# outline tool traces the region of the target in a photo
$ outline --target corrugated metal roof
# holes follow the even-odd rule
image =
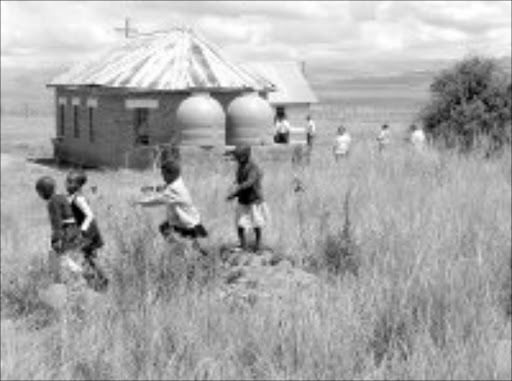
[[[254,62],[244,63],[242,66],[254,74],[273,83],[276,87],[276,91],[269,93],[268,99],[271,104],[310,103],[318,103],[317,98],[303,74],[301,67],[297,61],[286,61],[284,62]]]
[[[197,89],[239,89],[268,90],[273,88],[272,83],[249,72],[240,66],[231,62],[220,53],[218,49],[191,30],[180,28],[166,33],[147,36],[140,36],[129,40],[96,59],[76,65],[66,72],[52,80],[47,86],[70,85],[74,86],[87,85],[96,85],[110,87],[173,91]]]

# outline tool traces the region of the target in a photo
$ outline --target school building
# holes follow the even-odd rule
[[[273,72],[256,70],[236,64],[222,54],[221,50],[188,28],[177,28],[168,32],[130,38],[97,58],[77,65],[51,81],[47,86],[55,90],[56,136],[53,140],[55,155],[58,159],[85,165],[118,167],[127,166],[138,166],[151,160],[155,147],[161,144],[183,144],[184,140],[178,117],[180,107],[188,99],[198,94],[206,94],[210,97],[205,108],[199,103],[199,109],[211,110],[212,102],[218,103],[225,113],[234,100],[252,92],[269,101],[275,112],[281,107],[286,107],[287,115],[306,114],[315,97],[293,99],[293,90],[300,76],[291,68],[294,64],[299,69],[297,63],[277,65],[280,78],[276,79]],[[197,140],[198,144],[204,144],[205,135],[212,131],[226,128],[223,116],[215,119],[216,126],[203,125],[198,131],[202,138]],[[216,138],[212,135],[212,145],[225,144],[225,140]],[[187,144],[194,144],[194,134],[188,134]],[[268,126],[262,126],[262,131],[269,131]]]

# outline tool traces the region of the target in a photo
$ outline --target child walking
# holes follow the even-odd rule
[[[208,234],[201,222],[200,214],[198,210],[194,205],[189,192],[181,176],[181,168],[179,162],[174,159],[167,159],[161,165],[161,174],[166,184],[162,189],[150,197],[136,202],[136,204],[146,207],[165,205],[167,208],[167,214],[166,219],[160,226],[160,231],[166,240],[171,241],[174,239],[174,234],[191,240],[194,248],[201,252],[204,255],[208,254],[199,245],[198,239],[206,237]]]
[[[262,229],[266,224],[268,217],[268,211],[263,197],[261,184],[263,173],[253,160],[251,160],[251,150],[249,146],[239,146],[233,151],[233,155],[238,164],[236,175],[236,189],[227,196],[228,201],[238,198],[238,202],[236,210],[236,219],[237,229],[241,250],[248,250],[245,234],[245,230],[250,228],[254,229],[255,236],[256,240],[255,245],[255,251],[261,250]]]
[[[52,251],[50,254],[50,271],[54,282],[57,283],[64,281],[62,271],[62,262],[66,253],[79,247],[79,240],[80,236],[78,228],[70,206],[64,194],[56,194],[56,184],[54,178],[47,176],[43,176],[36,181],[35,189],[39,196],[47,202],[47,209],[52,232],[51,233],[51,243]],[[81,273],[82,269],[80,265],[72,260],[68,260],[66,264],[73,272]]]
[[[313,143],[316,132],[316,125],[311,116],[309,114],[306,118],[307,124],[306,130],[307,134],[306,136],[307,140],[307,145],[311,151],[312,147],[313,149]]]
[[[348,155],[350,150],[352,139],[346,128],[344,126],[340,126],[337,131],[337,134],[335,140],[334,148],[333,150],[336,163],[339,159]]]
[[[411,134],[410,139],[410,141],[415,148],[419,151],[423,151],[425,150],[426,142],[426,137],[424,132],[422,128],[419,128],[416,124],[412,124],[410,127]]]
[[[108,285],[108,280],[96,262],[98,249],[104,246],[104,242],[95,217],[89,204],[82,192],[82,188],[87,183],[87,175],[81,170],[73,170],[68,173],[66,180],[66,187],[68,194],[68,199],[73,215],[80,230],[82,240],[80,248],[84,256],[84,263],[87,270],[84,275],[89,285],[97,291],[101,291],[106,289]]]
[[[386,147],[390,145],[391,141],[391,135],[388,124],[383,124],[381,128],[380,132],[377,138],[379,148],[379,152],[382,152]]]

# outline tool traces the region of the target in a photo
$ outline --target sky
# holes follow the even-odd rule
[[[432,69],[436,64],[474,54],[502,57],[511,55],[511,1],[270,1],[181,1],[166,2],[134,1],[55,1],[1,1],[1,74],[19,76],[23,73],[52,73],[64,70],[72,64],[93,56],[124,38],[122,33],[114,28],[123,26],[125,17],[129,17],[134,28],[141,32],[164,30],[177,25],[186,25],[192,27],[222,49],[230,57],[239,61],[305,59],[309,73],[319,83],[329,83],[363,77],[389,77]]]

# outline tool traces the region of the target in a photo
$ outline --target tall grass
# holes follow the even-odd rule
[[[98,185],[98,193],[91,198],[108,243],[102,255],[112,280],[109,292],[82,303],[82,310],[70,310],[36,325],[33,314],[48,315],[34,291],[41,284],[44,265],[40,260],[45,249],[44,209],[27,190],[19,194],[32,201],[27,206],[9,207],[2,194],[2,246],[2,311],[10,321],[2,320],[2,378],[107,379],[496,379],[493,350],[495,341],[511,335],[506,328],[510,321],[511,206],[510,153],[496,160],[431,152],[421,155],[399,145],[380,155],[368,141],[361,141],[345,161],[335,163],[325,146],[314,151],[309,165],[296,172],[289,160],[277,160],[268,152],[257,150],[254,155],[265,172],[264,191],[273,218],[263,237],[266,244],[317,274],[317,280],[308,292],[299,290],[287,299],[273,299],[248,307],[227,305],[218,294],[217,253],[221,245],[236,241],[231,205],[224,200],[233,176],[232,162],[190,160],[184,169],[184,178],[211,234],[207,245],[213,254],[207,262],[187,260],[182,246],[168,247],[155,232],[161,213],[131,208],[128,202],[143,184],[160,181],[150,173],[91,173],[90,184]],[[325,276],[321,266],[307,267],[312,258],[318,262],[346,251],[357,256],[358,272]],[[41,215],[31,225],[22,227],[30,212],[41,209]],[[20,232],[16,233],[3,223],[8,217],[17,222]],[[294,192],[294,172],[304,185],[304,192]],[[6,239],[14,234],[27,236],[27,240]]]

